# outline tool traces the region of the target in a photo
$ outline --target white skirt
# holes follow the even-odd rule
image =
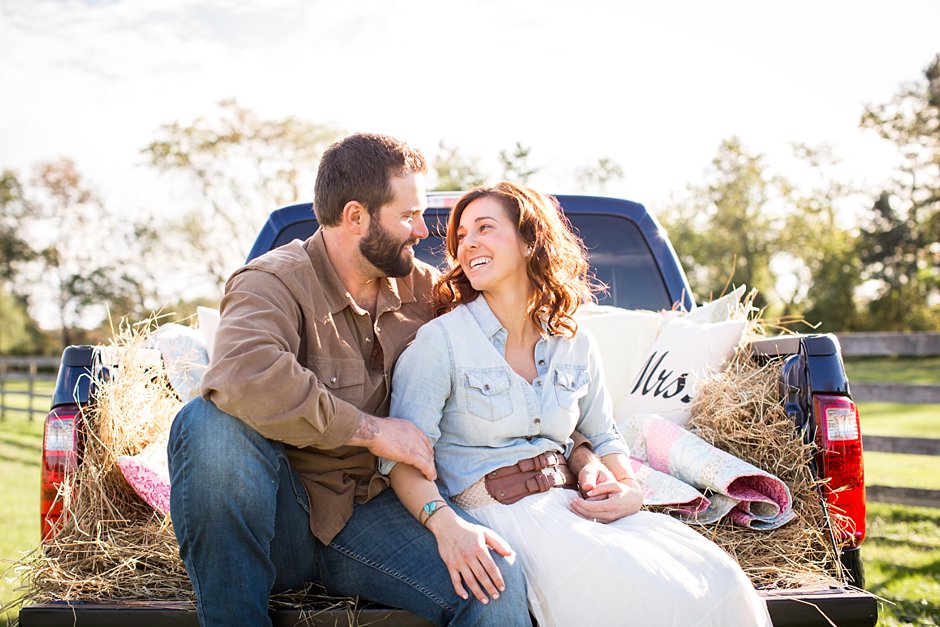
[[[568,509],[568,502],[576,497],[576,491],[552,488],[546,492],[527,497],[511,505],[493,504],[471,510],[472,515],[501,535],[517,554],[527,578],[530,609],[541,627],[585,627],[607,625],[747,627],[772,624],[765,604],[735,560],[717,545],[668,515],[643,511],[606,525],[583,519]]]

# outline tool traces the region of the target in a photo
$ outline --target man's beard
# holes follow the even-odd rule
[[[359,242],[359,248],[363,257],[388,277],[404,277],[410,274],[413,268],[413,263],[411,258],[403,256],[404,249],[407,245],[416,243],[417,240],[409,239],[403,242],[397,241],[380,225],[376,216],[371,219],[367,235]]]

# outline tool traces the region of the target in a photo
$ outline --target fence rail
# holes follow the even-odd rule
[[[57,358],[37,357],[0,357],[0,420],[5,420],[12,414],[27,414],[29,420],[33,420],[37,415],[42,416],[49,410],[51,393],[39,389],[39,385],[46,383],[54,383],[59,362]],[[14,403],[14,399],[26,397],[26,402]]]
[[[863,436],[863,449],[867,452],[877,452],[934,456],[940,455],[940,439],[890,436]],[[869,500],[888,503],[906,505],[936,508],[940,508],[940,490],[877,485],[866,485],[866,496]]]

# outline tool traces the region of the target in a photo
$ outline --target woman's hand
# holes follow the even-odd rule
[[[461,598],[467,599],[468,595],[463,583],[467,586],[476,598],[484,604],[488,603],[489,598],[498,599],[500,592],[505,590],[505,584],[498,567],[490,554],[490,548],[506,558],[513,558],[515,554],[506,541],[489,528],[465,521],[449,508],[442,511],[427,521],[427,525],[437,539],[439,552],[449,571],[454,589]]]
[[[643,496],[641,486],[631,473],[627,472],[624,464],[616,464],[618,470],[626,475],[622,482],[616,479],[613,472],[600,460],[595,457],[580,470],[579,483],[583,498],[575,498],[569,505],[570,509],[581,517],[599,522],[607,523],[636,513],[641,509]]]

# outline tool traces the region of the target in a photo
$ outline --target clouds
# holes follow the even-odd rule
[[[605,0],[578,5],[557,0],[435,2],[431,0],[362,0],[352,3],[300,0],[165,0],[161,2],[50,0],[8,0],[0,5],[0,137],[0,166],[20,167],[62,154],[74,157],[83,171],[124,204],[134,204],[148,183],[127,184],[150,176],[140,168],[139,149],[151,139],[160,124],[209,114],[219,100],[231,97],[269,117],[293,115],[354,130],[391,132],[432,152],[440,138],[493,161],[496,151],[518,140],[532,147],[546,174],[541,184],[559,191],[568,170],[600,156],[611,156],[626,167],[625,193],[641,200],[661,199],[701,173],[721,139],[737,133],[751,149],[770,153],[787,151],[786,142],[830,140],[853,151],[858,137],[857,118],[864,103],[889,98],[901,80],[912,79],[936,51],[935,23],[940,22],[940,6],[933,2],[901,2],[885,15],[879,2],[757,4],[744,2],[641,5]]]

